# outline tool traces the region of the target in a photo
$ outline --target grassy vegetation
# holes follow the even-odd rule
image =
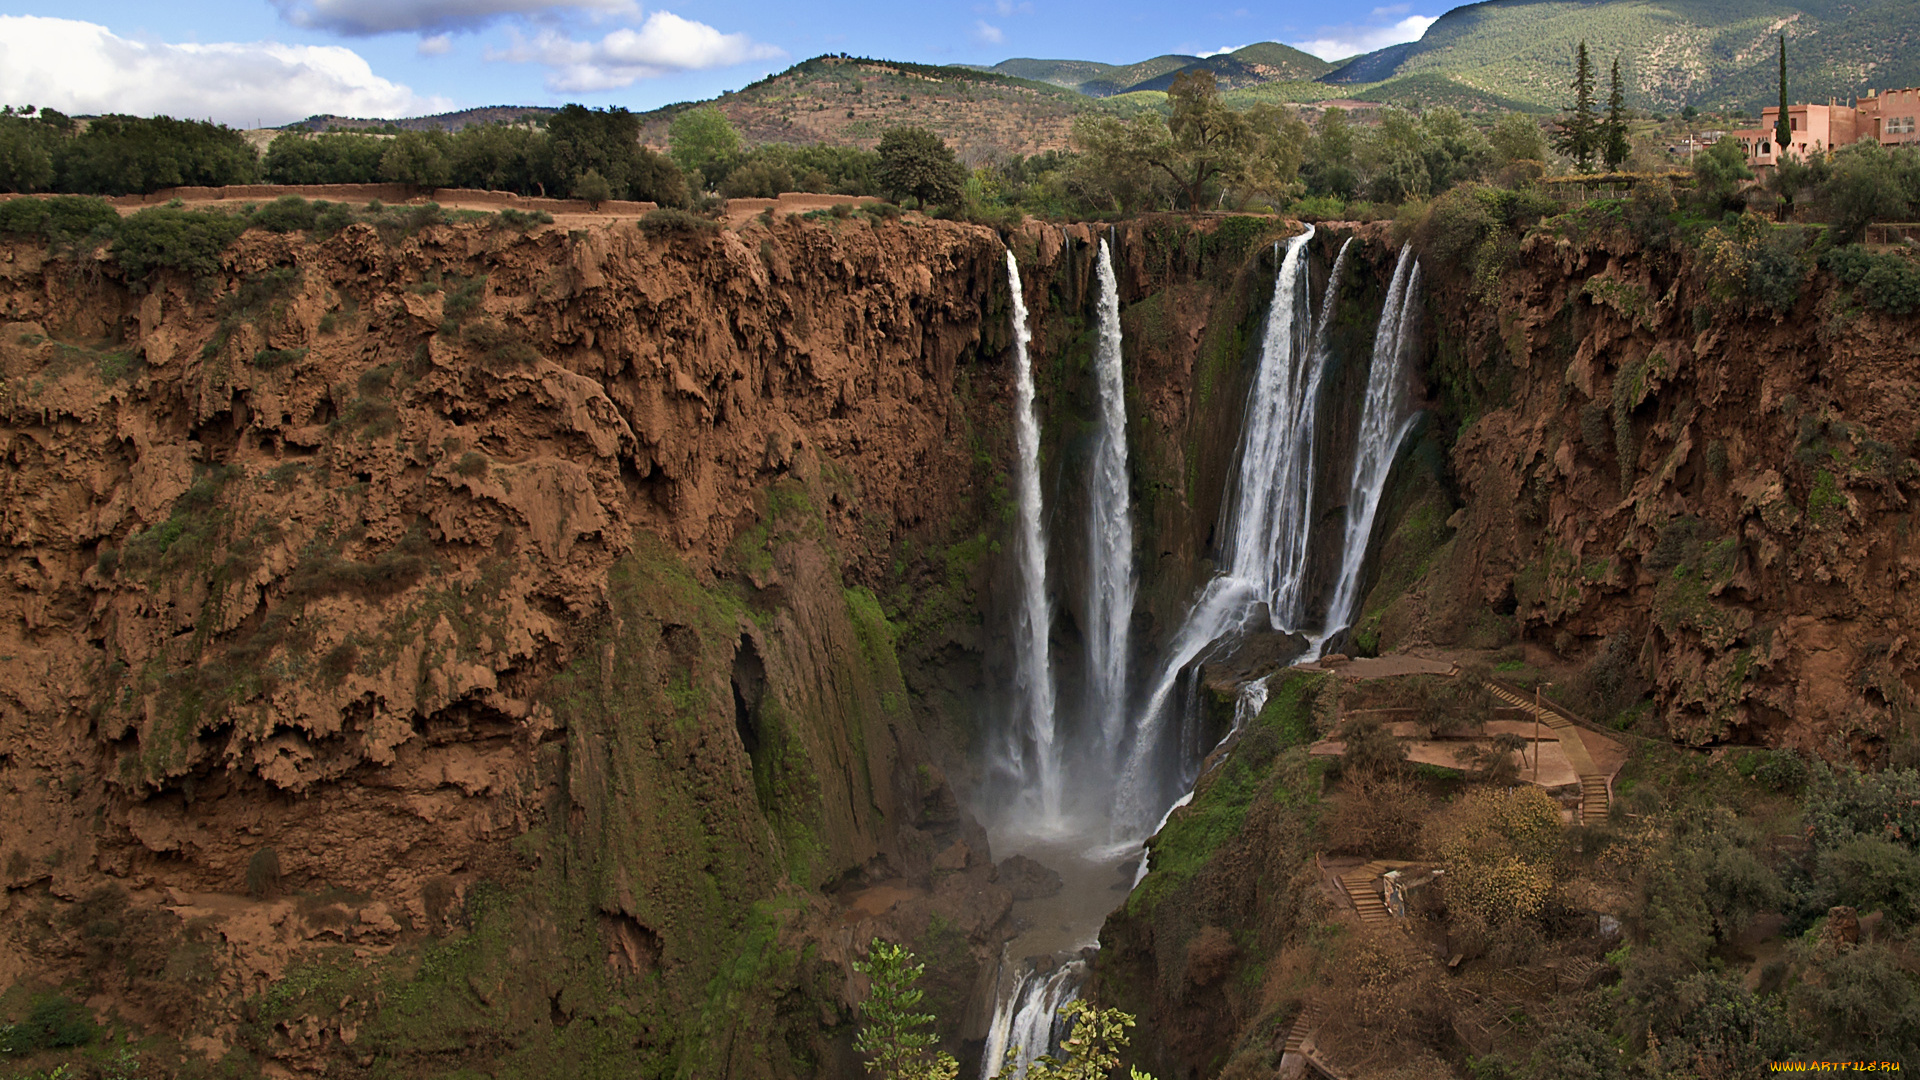
[[[1326,692],[1326,675],[1288,672],[1276,677],[1270,688],[1270,696],[1256,723],[1247,728],[1223,765],[1200,781],[1190,806],[1175,812],[1148,846],[1150,873],[1127,897],[1128,914],[1150,916],[1163,901],[1179,894],[1185,885],[1211,861],[1218,850],[1240,832],[1250,810],[1258,799],[1280,803],[1295,811],[1306,812],[1318,798],[1320,775],[1303,750],[1313,736],[1313,714],[1319,694]]]

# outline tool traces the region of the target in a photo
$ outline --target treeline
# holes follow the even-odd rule
[[[81,124],[51,109],[6,109],[0,116],[0,191],[105,195],[142,194],[173,186],[218,186],[253,183],[296,184],[396,182],[426,187],[469,187],[555,197],[573,196],[584,183],[602,192],[597,197],[646,200],[674,206],[685,205],[691,196],[683,174],[669,159],[640,145],[640,117],[622,108],[595,109],[571,104],[548,116],[543,127],[487,124],[453,132],[406,132],[390,137],[372,134],[287,132],[277,136],[261,156],[239,131],[210,122],[108,115]]]

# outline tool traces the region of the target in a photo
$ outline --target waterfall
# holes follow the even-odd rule
[[[1293,240],[1276,283],[1258,368],[1244,416],[1234,500],[1229,500],[1231,522],[1225,561],[1230,575],[1250,582],[1269,607],[1269,624],[1276,630],[1294,630],[1304,581],[1312,485],[1311,458],[1317,426],[1319,392],[1329,351],[1315,347],[1315,329],[1310,311],[1304,247],[1313,234],[1313,228]]]
[[[1101,239],[1098,256],[1098,345],[1095,362],[1099,397],[1099,433],[1090,476],[1088,633],[1089,711],[1098,722],[1103,744],[1109,754],[1116,753],[1124,733],[1128,666],[1129,632],[1135,589],[1121,334],[1117,288],[1108,242]]]
[[[1015,678],[1018,709],[1025,723],[1011,725],[1007,752],[1008,764],[1021,780],[1023,796],[1041,819],[1050,823],[1059,817],[1061,793],[1060,751],[1055,738],[1055,704],[1049,653],[1051,614],[1046,588],[1046,541],[1043,528],[1039,468],[1039,427],[1035,409],[1035,390],[1028,348],[1031,337],[1018,264],[1010,249],[1006,259],[1011,294],[1016,374],[1016,427],[1018,532],[1017,540],[1021,601],[1015,636]]]
[[[1314,329],[1309,309],[1306,246],[1315,232],[1310,225],[1305,232],[1288,240],[1277,274],[1259,361],[1247,403],[1240,448],[1240,466],[1227,510],[1225,571],[1209,581],[1171,641],[1170,653],[1136,722],[1133,741],[1118,782],[1113,826],[1116,835],[1137,835],[1156,818],[1162,794],[1149,778],[1161,747],[1165,708],[1182,670],[1227,632],[1248,626],[1261,604],[1267,605],[1269,621],[1279,629],[1294,616],[1277,605],[1296,603],[1306,548],[1311,474],[1303,469],[1301,446],[1311,447],[1317,418],[1317,401],[1327,350],[1311,348]],[[1281,584],[1291,591],[1285,598],[1276,593]]]
[[[982,1076],[987,1080],[1000,1076],[1021,1077],[1035,1058],[1052,1052],[1063,1031],[1059,1011],[1077,997],[1087,975],[1087,962],[1081,958],[1068,961],[1043,974],[1024,961],[1010,978],[1007,962],[1003,959],[998,1001],[982,1060]]]
[[[1409,244],[1400,252],[1375,339],[1349,490],[1342,547],[1342,563],[1321,636],[1315,643],[1316,651],[1335,634],[1348,627],[1357,615],[1359,582],[1376,515],[1394,457],[1416,418],[1406,410],[1406,364],[1411,361],[1419,318],[1418,294],[1420,271]]]

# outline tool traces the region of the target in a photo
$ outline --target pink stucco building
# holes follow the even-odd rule
[[[1760,127],[1732,131],[1728,134],[1739,140],[1754,168],[1772,167],[1784,153],[1802,160],[1864,139],[1873,139],[1887,146],[1920,145],[1920,129],[1916,129],[1916,118],[1920,118],[1920,87],[1871,92],[1845,107],[1831,100],[1827,105],[1802,104],[1787,107],[1792,140],[1784,146],[1777,143],[1775,130],[1779,113],[1778,106],[1764,109]]]

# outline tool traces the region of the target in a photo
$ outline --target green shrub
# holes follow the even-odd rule
[[[39,994],[31,999],[26,1019],[16,1024],[0,1027],[0,1053],[20,1055],[40,1050],[78,1047],[90,1044],[97,1035],[98,1029],[90,1013],[84,1006],[58,994]]]
[[[0,202],[0,234],[45,236],[50,239],[73,239],[97,234],[111,234],[120,224],[120,215],[104,198],[68,195],[43,198],[17,198]]]
[[[1873,253],[1858,243],[1831,248],[1821,259],[1821,265],[1844,284],[1859,290],[1858,299],[1867,307],[1897,315],[1909,314],[1920,307],[1920,269],[1909,259],[1895,252]]]
[[[510,207],[500,211],[494,216],[493,223],[497,228],[510,228],[523,232],[528,231],[536,225],[553,223],[553,216],[545,211],[525,212]]]
[[[657,237],[676,235],[696,235],[717,232],[719,228],[718,222],[691,212],[670,207],[662,207],[649,212],[641,218],[638,224],[642,232],[650,236]]]
[[[315,204],[318,210],[312,230],[318,238],[330,237],[356,221],[356,216],[352,208],[346,204],[332,204],[322,201]]]
[[[1912,261],[1894,254],[1883,254],[1877,258],[1862,280],[1860,298],[1866,306],[1895,315],[1907,315],[1920,308],[1920,267],[1916,267]]]
[[[1753,771],[1753,779],[1776,791],[1789,792],[1804,786],[1808,777],[1808,768],[1804,759],[1792,748],[1781,748],[1769,752],[1762,756]]]
[[[1863,245],[1855,243],[1831,248],[1821,259],[1821,265],[1847,286],[1858,286],[1875,264],[1875,258]]]
[[[111,252],[131,283],[143,282],[154,271],[167,268],[179,270],[203,280],[221,272],[221,254],[247,227],[246,219],[226,213],[206,213],[165,206],[143,210],[121,221]]]
[[[1749,297],[1776,312],[1783,313],[1790,311],[1797,303],[1807,269],[1800,256],[1802,239],[1797,231],[1775,230],[1755,248],[1747,269],[1747,289]]]
[[[264,349],[257,352],[253,357],[251,362],[254,367],[264,370],[273,370],[290,365],[304,358],[308,351],[305,347],[295,349]]]
[[[296,195],[286,195],[255,210],[251,216],[250,224],[277,233],[312,230],[320,211],[320,206]]]
[[[483,365],[493,371],[534,363],[540,359],[539,353],[521,336],[509,329],[491,321],[483,321],[466,326],[461,335],[462,341],[479,351]]]

